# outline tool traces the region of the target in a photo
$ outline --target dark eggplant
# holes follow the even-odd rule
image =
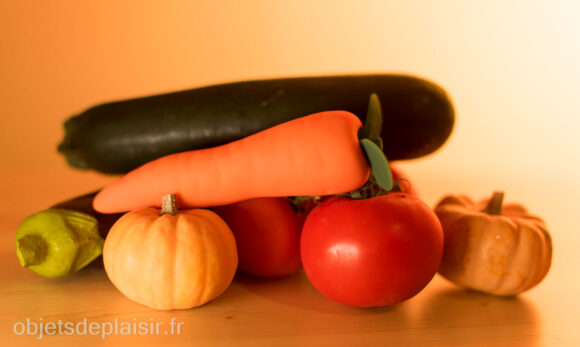
[[[52,209],[59,209],[76,211],[93,217],[97,220],[99,233],[105,239],[110,229],[117,220],[123,215],[122,213],[108,214],[101,213],[96,211],[93,206],[93,201],[98,191],[93,191],[55,204],[50,207]]]
[[[377,94],[383,107],[384,121],[381,135],[386,155],[391,161],[421,157],[433,152],[442,146],[451,134],[455,118],[454,108],[448,95],[442,88],[427,80],[413,76],[389,74],[368,74],[256,80],[223,84],[102,104],[91,108],[65,122],[65,137],[57,149],[64,155],[71,166],[84,169],[93,169],[102,173],[119,174],[125,173],[147,162],[168,154],[190,150],[218,146],[244,137],[289,120],[317,112],[331,110],[348,110],[365,120],[369,97],[373,93]]]

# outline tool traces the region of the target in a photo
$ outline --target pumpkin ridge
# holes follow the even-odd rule
[[[118,239],[118,245],[121,245],[121,248],[125,248],[126,244],[131,245],[136,249],[143,247],[143,243],[147,238],[140,234],[138,238],[134,237],[136,235],[143,224],[146,230],[149,230],[151,223],[150,219],[145,215],[140,215],[135,213],[127,214],[126,222],[127,226],[123,225],[117,230],[117,233],[122,236]],[[116,277],[116,282],[119,283],[119,279],[124,280],[124,274],[129,273],[134,276],[141,277],[140,272],[133,271],[134,267],[123,254],[119,254],[119,251],[115,251],[114,255],[115,259],[114,261],[117,262],[120,255],[122,262],[121,273],[118,273]],[[133,286],[124,289],[124,293],[132,295],[137,292]],[[134,244],[136,239],[139,240],[139,245]],[[136,279],[140,282],[140,277]]]
[[[103,250],[103,259],[106,272],[114,285],[117,287],[119,274],[118,268],[123,273],[127,265],[126,259],[119,260],[118,254],[118,250],[123,244],[124,239],[132,232],[131,224],[131,219],[133,218],[132,214],[128,213],[120,218],[113,226],[107,237]],[[119,263],[121,264],[120,269],[111,264]],[[122,293],[126,295],[125,289]]]
[[[163,241],[167,235],[165,231],[165,215],[158,218],[147,215],[146,219],[148,223],[144,227],[144,234],[142,238],[143,249],[147,249],[154,252],[150,252],[146,258],[143,254],[139,254],[140,259],[140,263],[145,265],[140,270],[140,279],[139,283],[147,283],[147,290],[150,294],[152,298],[152,306],[155,308],[160,308],[164,307],[162,300],[166,295],[164,295],[162,286],[156,286],[157,281],[164,280],[157,278],[158,273],[160,269],[156,269],[155,264],[162,263],[164,259],[162,247],[166,247]],[[145,282],[143,279],[151,275],[156,281]],[[144,297],[139,300],[145,300]]]
[[[203,236],[210,238],[213,242],[209,243],[214,245],[212,251],[214,251],[218,257],[223,257],[230,258],[232,253],[227,251],[229,242],[227,242],[224,226],[229,230],[229,226],[216,214],[212,211],[204,210],[202,213],[200,210],[198,215],[203,222],[207,224],[208,228],[204,229],[207,231]],[[211,300],[222,294],[227,288],[224,284],[223,279],[216,288],[217,289],[215,293],[211,293]],[[218,272],[229,272],[230,268],[225,268],[223,263],[216,264]],[[210,280],[213,276],[211,271],[207,271],[206,273]],[[221,219],[212,218],[214,215]],[[235,248],[231,251],[238,252]],[[224,263],[229,265],[229,261]],[[214,243],[220,243],[218,245]]]
[[[493,291],[502,294],[510,294],[514,289],[507,292],[503,286],[507,280],[516,275],[517,274],[513,274],[513,264],[520,249],[522,247],[521,236],[522,231],[520,226],[515,220],[510,218],[503,215],[496,216],[498,223],[504,223],[510,225],[510,229],[514,238],[514,244],[511,252],[509,252],[507,256],[503,267],[507,270],[506,273],[501,276],[500,277]],[[521,284],[515,289],[519,289],[525,281]]]
[[[485,218],[483,212],[478,210],[467,213],[462,217],[469,221],[469,232],[467,238],[464,242],[469,246],[468,251],[471,256],[470,262],[466,264],[465,278],[467,282],[466,286],[479,291],[483,288],[489,289],[494,286],[497,286],[497,282],[491,284],[485,281],[485,275],[496,273],[493,268],[488,265],[491,264],[490,247],[481,247],[481,244],[490,244],[487,238],[488,230],[492,222],[489,218]],[[474,283],[469,283],[469,273],[474,271],[474,269],[478,270],[482,272],[481,278],[477,279]]]
[[[544,225],[543,222],[539,224],[533,222],[533,219],[520,219],[521,223],[526,226],[529,230],[534,235],[533,239],[538,248],[538,251],[542,253],[542,257],[538,258],[539,266],[534,267],[534,274],[528,280],[526,285],[523,290],[529,289],[539,283],[547,273],[551,264],[551,250],[552,244],[550,235]],[[548,259],[549,261],[545,263],[540,262],[543,259]],[[538,231],[534,228],[534,224],[539,229]],[[539,237],[541,240],[537,241]]]
[[[196,229],[198,230],[200,241],[200,251],[201,255],[200,264],[203,264],[203,277],[202,285],[199,290],[199,294],[200,302],[207,302],[211,300],[207,292],[210,288],[207,284],[209,283],[216,284],[208,281],[212,281],[212,279],[209,275],[208,266],[210,256],[212,257],[216,255],[212,254],[209,254],[208,250],[210,250],[207,244],[212,242],[207,238],[208,227],[207,223],[199,211],[195,211],[196,218],[195,223]]]
[[[540,273],[537,280],[535,281],[534,286],[540,282],[547,274],[551,266],[552,262],[553,244],[551,235],[548,230],[546,226],[542,220],[542,225],[539,226],[539,228],[543,237],[545,247],[541,247],[546,253],[544,259],[548,259],[543,270]]]
[[[206,234],[207,232],[207,228],[205,219],[196,211],[195,216],[197,217],[194,224],[197,230],[199,230],[200,243],[200,250],[201,258],[200,263],[203,264],[203,275],[204,279],[201,281],[202,285],[199,289],[199,298],[201,298],[201,301],[207,301],[208,295],[206,292],[208,289],[207,283],[212,279],[208,276],[209,272],[207,267],[209,261],[208,256],[208,246],[207,248],[208,239]]]
[[[167,241],[170,245],[170,249],[173,250],[168,258],[171,259],[172,265],[167,267],[167,280],[171,285],[171,293],[167,293],[168,298],[170,307],[174,307],[176,295],[175,291],[176,287],[175,283],[175,279],[177,259],[177,254],[181,254],[180,251],[180,242],[179,242],[181,230],[179,224],[182,219],[179,213],[175,215],[167,215],[170,223],[169,237]]]
[[[202,218],[203,221],[208,224],[208,228],[206,228],[206,233],[203,235],[214,242],[208,243],[213,245],[212,250],[219,257],[224,257],[225,255],[220,251],[227,247],[226,246],[221,237],[222,232],[216,232],[216,230],[221,227],[216,223],[216,220],[211,220],[208,216],[204,215]],[[217,289],[215,293],[210,293],[207,295],[211,295],[212,300],[219,295],[224,291],[221,280],[216,288]],[[213,277],[213,271],[207,271],[206,274],[210,279]],[[221,264],[216,264],[218,273],[219,272],[223,271]],[[208,267],[209,270],[214,268]],[[216,245],[217,242],[220,245]]]
[[[531,241],[535,245],[536,249],[539,253],[544,253],[544,247],[542,247],[542,243],[545,243],[545,241],[542,237],[542,241],[538,240],[539,235],[536,231],[533,225],[528,222],[526,218],[518,218],[521,228],[526,228],[528,233],[531,234]],[[541,279],[540,275],[544,267],[534,266],[532,275],[528,279],[520,286],[519,290],[522,291],[526,290],[532,287],[539,282],[538,277]],[[536,261],[540,266],[542,258],[537,258]]]
[[[456,252],[452,253],[453,257],[450,257],[450,251],[445,252],[445,247],[449,248],[449,241],[445,242],[449,234],[444,232],[444,250],[442,259],[443,259],[442,265],[444,265],[440,270],[440,273],[442,269],[445,277],[449,277],[457,280],[465,273],[466,269],[466,264],[468,264],[471,258],[468,251],[469,247],[468,242],[465,242],[462,246],[459,253]],[[456,225],[461,225],[468,224],[466,220],[470,217],[461,215],[453,220],[449,225],[454,228],[447,228],[451,230],[456,230]],[[459,269],[454,269],[457,271],[455,272],[445,267],[452,264],[463,264]],[[465,233],[470,233],[470,229],[466,229]],[[457,250],[456,245],[453,249]],[[458,257],[457,254],[461,254]]]

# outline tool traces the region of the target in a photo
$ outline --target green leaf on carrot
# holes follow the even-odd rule
[[[359,135],[359,139],[368,139],[375,143],[382,151],[383,145],[382,140],[380,136],[381,133],[383,120],[381,104],[377,94],[373,93],[369,97],[369,102],[364,126],[360,130]]]
[[[389,167],[387,158],[379,146],[374,142],[369,139],[364,138],[360,140],[360,143],[365,152],[370,164],[372,173],[376,181],[380,187],[389,192],[393,187],[393,180],[391,171]]]

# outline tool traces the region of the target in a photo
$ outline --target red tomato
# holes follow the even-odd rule
[[[329,199],[313,210],[307,218],[303,228],[301,240],[301,256],[304,269],[313,286],[322,294],[332,300],[352,306],[361,307],[374,307],[390,305],[409,299],[421,291],[431,281],[439,266],[443,251],[443,233],[439,220],[431,209],[417,197],[402,193],[390,193],[385,195],[363,200],[352,200],[341,196]]]
[[[289,275],[298,271],[301,267],[299,243],[301,227],[294,211],[287,200],[283,198],[257,198],[214,208],[215,213],[222,217],[231,229],[236,239],[239,259],[239,270],[251,275],[269,277],[277,277]]]

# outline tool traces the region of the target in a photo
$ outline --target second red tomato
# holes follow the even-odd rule
[[[300,253],[300,237],[301,225],[293,209],[285,198],[257,198],[214,208],[215,213],[222,217],[231,229],[236,239],[239,259],[239,270],[251,275],[269,277],[279,277],[293,274],[301,268]]]

